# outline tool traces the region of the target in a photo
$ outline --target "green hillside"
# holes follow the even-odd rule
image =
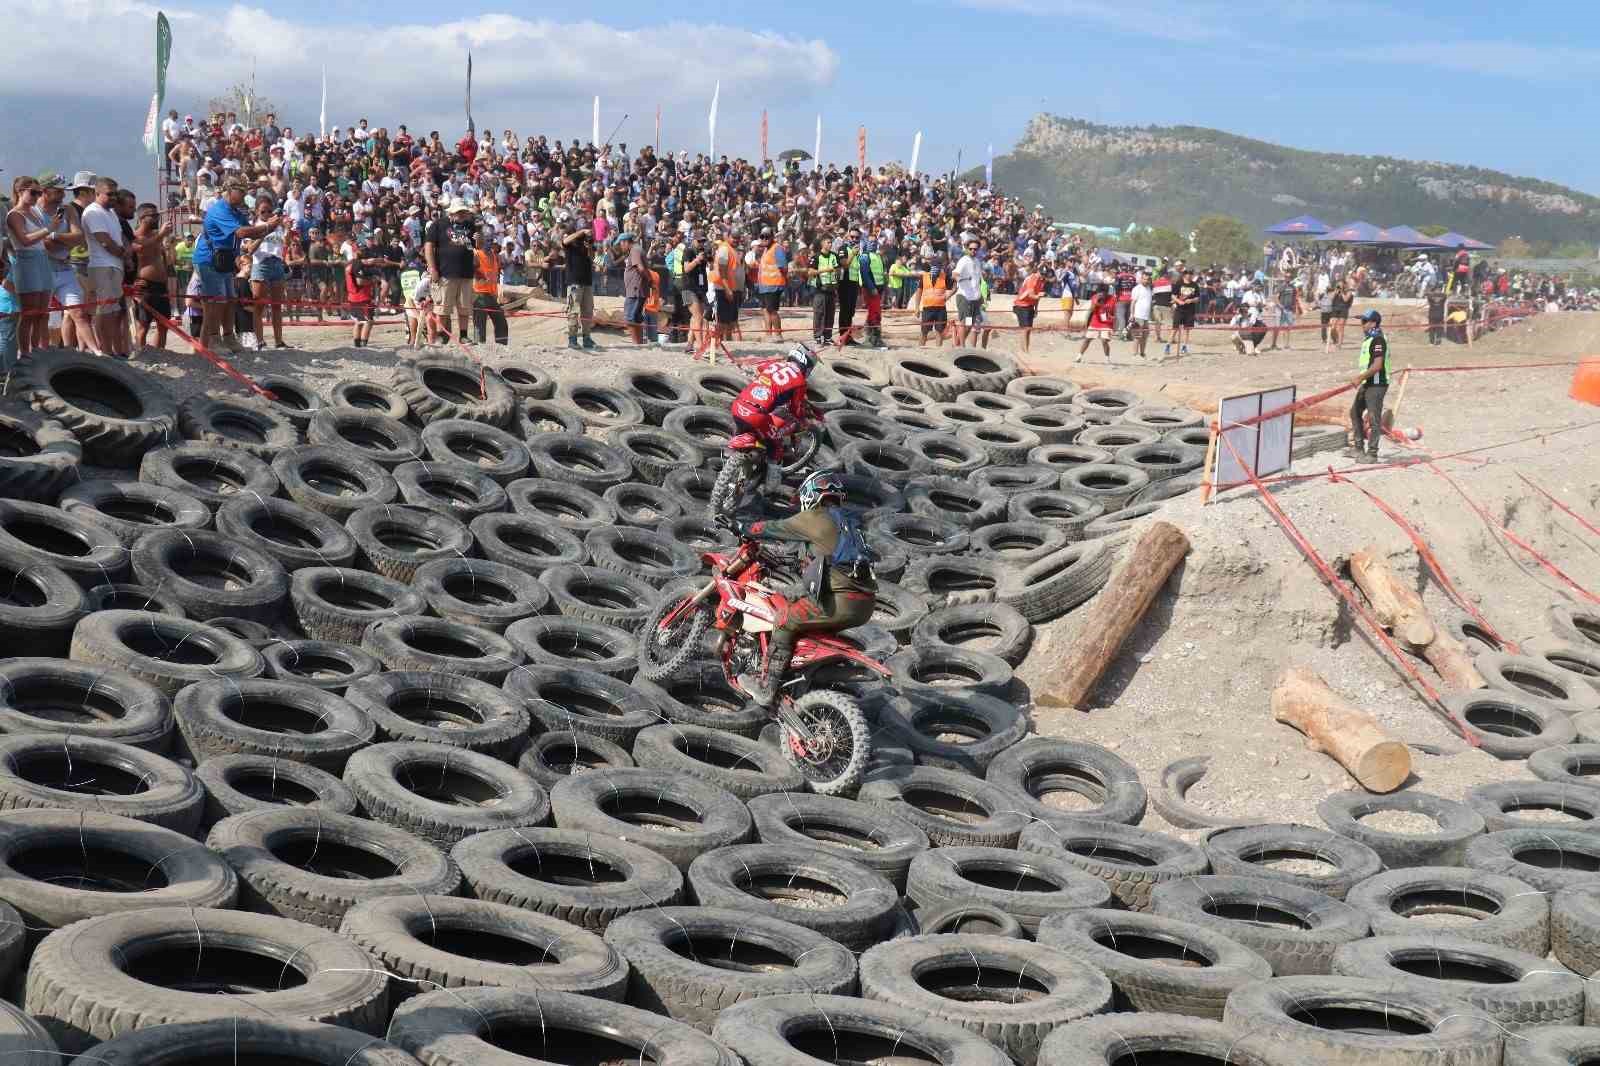
[[[1600,241],[1600,199],[1556,184],[1468,166],[1298,150],[1200,127],[1112,127],[1042,114],[1033,119],[1013,152],[995,158],[995,183],[1008,194],[1043,204],[1056,217],[1102,225],[1126,226],[1128,222],[1186,230],[1203,215],[1228,214],[1260,227],[1303,212],[1335,225],[1358,218],[1380,225],[1441,225],[1493,243],[1515,234],[1531,242]]]

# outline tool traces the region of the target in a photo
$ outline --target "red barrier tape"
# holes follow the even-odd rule
[[[214,353],[197,339],[191,336],[173,321],[150,308],[146,302],[135,296],[129,298],[139,304],[156,320],[181,339],[190,344],[195,351],[225,373],[255,393],[269,400],[277,401],[276,394],[259,386],[255,381],[233,366],[229,361]]]
[[[1519,473],[1518,476],[1522,481],[1541,495],[1554,506],[1577,522],[1593,535],[1600,536],[1600,528],[1596,527],[1548,492],[1528,479],[1525,475]]]

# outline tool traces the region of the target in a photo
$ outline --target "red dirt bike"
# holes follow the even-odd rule
[[[659,682],[681,671],[701,650],[708,627],[717,630],[715,649],[729,685],[740,693],[737,676],[764,668],[771,631],[787,612],[790,601],[766,583],[771,563],[757,543],[746,539],[732,555],[714,552],[701,554],[713,573],[702,587],[679,599],[663,597],[641,630],[638,657],[641,676]],[[851,794],[860,783],[871,755],[870,734],[863,712],[854,699],[844,693],[813,686],[819,667],[850,665],[888,676],[889,670],[837,635],[820,634],[800,636],[772,713],[780,728],[780,749],[816,793],[827,795]]]
[[[789,436],[770,443],[755,433],[743,433],[733,436],[724,447],[723,462],[711,492],[708,509],[712,520],[729,517],[741,509],[750,493],[760,487],[765,477],[767,495],[775,495],[780,477],[801,471],[816,457],[820,444],[818,428],[822,420],[822,413],[808,405],[806,417]]]

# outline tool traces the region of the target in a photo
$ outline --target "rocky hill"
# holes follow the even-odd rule
[[[1491,242],[1516,234],[1530,241],[1600,241],[1600,198],[1547,182],[1464,165],[1305,151],[1199,127],[1110,127],[1050,114],[1033,118],[1013,152],[995,159],[995,183],[1010,194],[1044,204],[1056,217],[1105,225],[1164,225],[1185,229],[1207,214],[1233,215],[1255,225],[1267,225],[1292,215],[1310,213],[1333,225],[1360,218],[1380,225],[1437,223]]]

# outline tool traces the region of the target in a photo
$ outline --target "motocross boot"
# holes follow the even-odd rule
[[[795,635],[784,630],[777,630],[774,634],[763,671],[759,677],[752,674],[742,674],[736,679],[739,685],[755,703],[764,708],[770,709],[775,701],[792,656],[796,639]]]

